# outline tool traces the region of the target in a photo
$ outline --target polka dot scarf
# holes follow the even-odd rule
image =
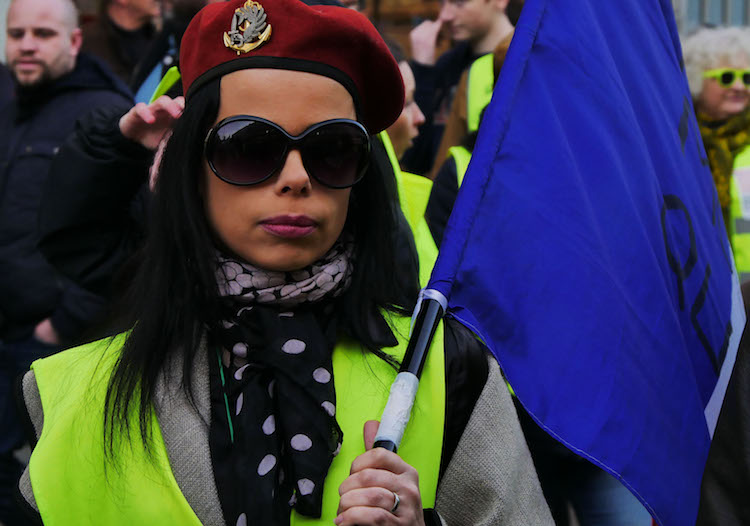
[[[243,526],[247,524],[288,525],[292,507],[301,515],[320,518],[324,481],[331,463],[341,446],[343,434],[335,418],[336,404],[332,365],[332,350],[336,342],[336,326],[331,299],[341,294],[351,281],[351,244],[337,243],[322,260],[305,269],[289,273],[264,271],[242,262],[221,257],[217,274],[221,293],[229,300],[223,328],[211,337],[215,343],[211,359],[211,391],[212,419],[209,439],[215,478],[225,519],[230,526]]]

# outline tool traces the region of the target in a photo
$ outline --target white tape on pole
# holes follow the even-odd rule
[[[383,412],[375,441],[390,441],[399,446],[409,420],[416,396],[419,383],[419,379],[414,374],[407,372],[401,372],[397,376],[390,389],[389,399]]]

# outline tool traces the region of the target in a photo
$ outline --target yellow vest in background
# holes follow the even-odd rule
[[[482,113],[491,100],[494,87],[493,54],[489,53],[480,57],[473,62],[469,69],[467,87],[467,133],[477,132],[480,124]],[[461,187],[472,153],[463,146],[454,146],[448,149],[448,155],[453,157],[456,165],[457,185]]]
[[[493,58],[493,54],[489,53],[480,57],[474,61],[470,67],[468,75],[467,92],[467,133],[476,132],[479,128],[480,121],[482,112],[490,102],[494,87]]]
[[[449,155],[453,157],[456,168],[457,184],[459,189],[461,186],[470,162],[472,154],[469,150],[462,146],[456,146],[449,148]]]
[[[735,264],[741,283],[750,279],[750,147],[746,147],[735,159],[732,176],[730,182],[730,193],[729,222],[728,229],[730,242],[734,256]]]
[[[424,288],[428,282],[438,254],[438,249],[434,241],[424,216],[432,187],[432,181],[428,178],[402,171],[397,158],[392,144],[387,132],[383,131],[378,135],[388,155],[396,179],[401,209],[411,229],[414,239],[419,261],[419,271],[420,287]]]

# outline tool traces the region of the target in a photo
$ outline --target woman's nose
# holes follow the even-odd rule
[[[305,195],[309,193],[311,189],[311,179],[303,164],[300,152],[297,150],[291,150],[287,155],[284,165],[279,173],[276,183],[276,188],[277,192],[283,194],[287,193]]]
[[[414,122],[415,126],[421,126],[426,121],[425,117],[423,113],[417,104],[415,104],[414,113]]]

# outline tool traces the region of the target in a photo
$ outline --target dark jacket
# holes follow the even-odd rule
[[[735,364],[728,386],[710,448],[707,462],[702,481],[697,526],[737,526],[750,524],[750,501],[747,494],[750,487],[750,333],[746,326],[741,339]],[[745,306],[746,317],[750,321],[750,281],[742,285],[742,294]]]
[[[96,56],[109,66],[114,74],[127,84],[131,82],[133,74],[139,62],[146,53],[154,40],[156,33],[155,27],[149,24],[140,29],[133,31],[127,31],[118,27],[106,16],[82,25],[83,41],[82,50]]]
[[[455,161],[451,156],[443,162],[434,180],[425,214],[426,220],[435,243],[439,248],[442,242],[444,232],[456,200],[459,189]]]
[[[6,104],[9,103],[13,96],[14,92],[14,87],[11,74],[5,65],[0,64],[0,107],[2,107]]]
[[[175,18],[165,21],[163,28],[155,37],[148,50],[138,63],[135,68],[130,79],[130,85],[135,95],[156,67],[157,67],[160,80],[171,66],[178,66],[180,44],[183,35],[191,19],[179,19]],[[178,82],[166,93],[171,97],[182,95],[182,83]]]
[[[52,161],[65,138],[73,129],[76,119],[90,109],[100,106],[129,104],[130,94],[126,86],[111,74],[107,67],[90,57],[79,55],[75,70],[42,89],[32,93],[21,93],[17,99],[0,110],[0,232],[0,338],[9,340],[26,337],[38,322],[50,316],[57,332],[66,340],[74,340],[102,308],[100,298],[82,290],[63,278],[50,266],[36,247],[38,237],[37,222],[42,190]]]
[[[153,152],[122,136],[118,126],[119,119],[131,106],[127,104],[100,108],[88,114],[77,123],[75,129],[62,146],[50,169],[50,175],[43,190],[39,218],[40,250],[57,270],[83,288],[98,296],[111,297],[113,279],[125,262],[141,245],[145,232],[146,207],[150,195],[147,183],[149,166],[153,158]]]
[[[401,161],[402,166],[405,171],[426,176],[431,170],[439,147],[446,121],[450,112],[451,104],[462,73],[467,68],[481,55],[475,55],[468,42],[461,42],[441,56],[433,67],[411,61],[411,66],[415,79],[416,86],[414,98],[425,117],[425,122],[420,128],[411,148],[406,151]]]

